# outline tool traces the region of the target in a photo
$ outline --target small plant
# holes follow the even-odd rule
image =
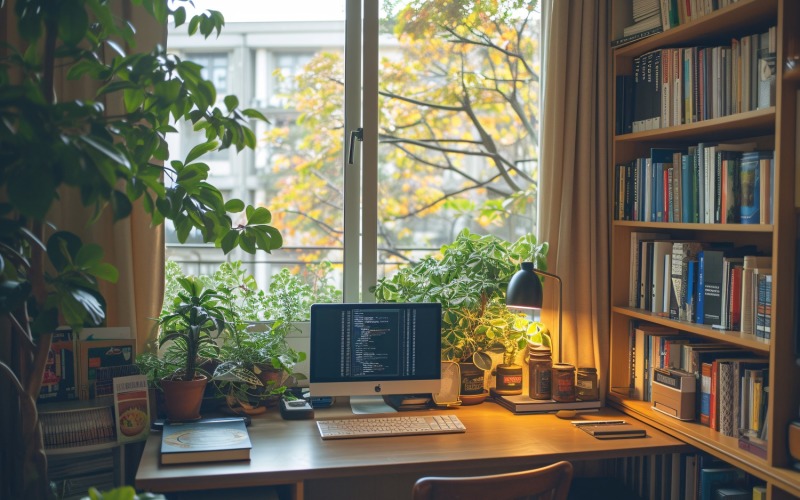
[[[213,338],[220,335],[229,327],[231,312],[220,304],[220,297],[214,290],[205,288],[201,282],[193,277],[183,277],[176,279],[183,289],[173,301],[173,308],[158,319],[161,330],[158,341],[160,348],[169,343],[163,356],[168,365],[178,365],[179,369],[172,373],[171,377],[189,381],[195,379],[199,360],[216,358],[220,351]]]
[[[391,302],[438,302],[442,304],[442,360],[473,362],[481,369],[491,369],[491,359],[487,352],[503,352],[505,360],[513,360],[519,350],[525,346],[529,337],[540,338],[541,326],[528,320],[524,314],[510,311],[505,304],[505,293],[510,279],[523,261],[531,261],[539,269],[546,268],[547,243],[537,243],[534,235],[528,234],[511,243],[491,235],[481,236],[464,229],[451,244],[443,246],[439,256],[426,257],[414,265],[403,268],[394,275],[380,280],[373,290],[378,301]]]

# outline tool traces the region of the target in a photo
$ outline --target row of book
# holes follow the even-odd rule
[[[113,409],[110,405],[55,411],[41,411],[39,416],[43,434],[45,448],[54,448],[86,446],[107,443],[115,443],[117,439]]]
[[[96,488],[100,491],[106,491],[118,486],[115,471],[115,451],[110,448],[105,448],[89,452],[64,455],[56,455],[48,456],[48,476],[57,498],[67,500],[85,498],[90,487]]]
[[[660,0],[660,6],[663,32],[689,22],[697,20],[720,9],[736,3],[737,0]]]
[[[615,461],[613,475],[619,480],[637,497],[658,500],[682,499],[687,500],[703,500],[766,499],[766,486],[748,474],[706,453],[696,452],[641,456],[620,458]]]
[[[774,184],[775,163],[773,150],[755,150],[755,143],[718,144],[700,143],[685,150],[666,148],[651,148],[649,156],[638,158],[628,163],[615,165],[614,219],[650,222],[748,224],[768,224],[773,222]]]
[[[633,59],[633,75],[617,75],[616,134],[638,132],[692,123],[773,106],[775,102],[777,32],[774,26],[769,31],[732,39],[729,45],[708,47],[659,48]]]
[[[665,239],[663,234],[655,233],[633,232],[631,236],[629,307],[643,309],[673,319],[708,325],[720,330],[737,331],[769,343],[771,339],[772,260],[770,256],[757,255],[753,247],[734,247],[728,244]]]
[[[39,416],[45,447],[49,449],[82,447],[109,443],[113,444],[130,442],[146,439],[150,426],[150,407],[146,375],[136,374],[113,378],[111,397],[85,401],[76,400],[39,406]]]
[[[738,347],[702,341],[688,337],[675,329],[647,323],[631,325],[631,398],[653,402],[653,408],[682,420],[696,421],[726,436],[740,438],[740,446],[762,457],[766,454],[766,423],[768,383],[768,361]]]

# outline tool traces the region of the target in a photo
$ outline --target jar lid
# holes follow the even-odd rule
[[[539,344],[534,347],[533,347],[532,351],[538,354],[550,354],[551,349],[543,344]]]
[[[560,363],[555,363],[557,364],[553,364],[552,369],[555,370],[561,370],[565,371],[574,370],[574,366],[570,364]]]
[[[577,369],[578,371],[587,372],[596,372],[597,370],[596,368],[590,367],[581,367]]]

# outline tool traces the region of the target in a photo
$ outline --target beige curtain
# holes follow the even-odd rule
[[[602,379],[608,371],[609,293],[609,234],[607,177],[610,159],[609,137],[611,110],[609,78],[611,66],[608,39],[609,0],[544,0],[543,5],[543,75],[540,165],[539,240],[549,242],[548,270],[563,279],[562,361],[581,367],[596,367]],[[557,285],[545,282],[548,304],[542,313],[548,325],[557,325],[556,309]]]
[[[154,320],[160,311],[164,285],[164,234],[163,227],[150,228],[150,219],[139,202],[135,204],[132,217],[112,224],[110,211],[92,225],[86,223],[92,213],[82,207],[78,192],[64,192],[60,202],[53,210],[50,218],[58,228],[72,231],[79,235],[84,242],[95,242],[105,250],[104,259],[119,269],[120,277],[116,285],[101,281],[100,288],[108,306],[107,326],[130,326],[133,334],[137,340],[137,353],[141,353],[154,331]],[[135,50],[148,50],[158,43],[164,44],[166,40],[166,27],[155,22],[152,17],[139,7],[134,7],[130,0],[114,2],[118,15],[124,19],[130,19],[136,27],[137,45]],[[92,98],[93,89],[84,81],[69,81],[62,75],[57,75],[56,93],[61,101]],[[121,109],[122,103],[105,101],[107,112],[113,114]]]

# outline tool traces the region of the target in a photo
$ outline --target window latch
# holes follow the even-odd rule
[[[351,131],[348,158],[348,164],[353,166],[354,160],[354,145],[356,140],[363,143],[363,128],[358,128]]]

